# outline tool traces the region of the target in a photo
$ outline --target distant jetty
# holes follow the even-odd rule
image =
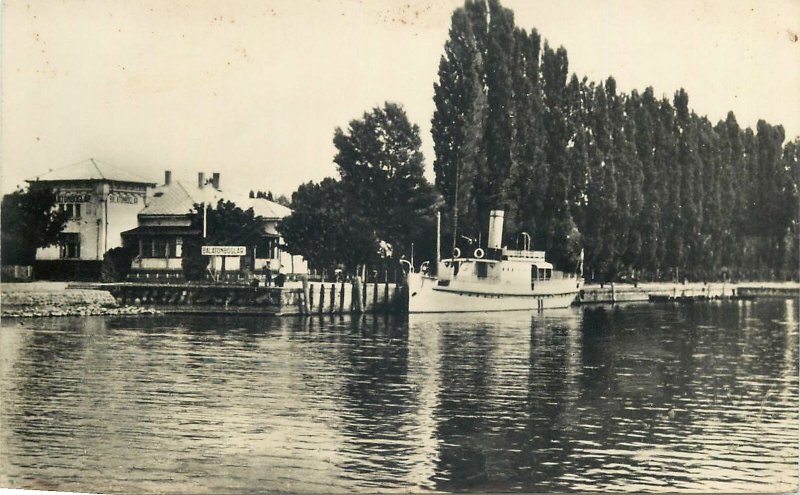
[[[587,285],[580,293],[580,304],[639,302],[688,302],[719,299],[751,299],[763,297],[800,297],[800,283],[794,282],[758,282],[726,283],[717,282],[713,283],[657,283],[621,284]]]

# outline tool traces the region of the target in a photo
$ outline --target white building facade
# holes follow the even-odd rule
[[[94,159],[90,159],[58,169],[27,180],[31,187],[44,186],[51,188],[57,196],[57,208],[68,213],[68,219],[56,245],[38,249],[36,255],[36,267],[37,277],[60,278],[94,278],[90,274],[99,274],[99,265],[107,251],[122,245],[121,233],[136,226],[138,213],[146,204],[148,191],[155,183],[124,170]]]

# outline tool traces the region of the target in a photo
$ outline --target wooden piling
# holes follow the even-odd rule
[[[332,283],[330,289],[330,306],[329,311],[332,315],[335,311],[335,302],[336,290],[335,283]]]
[[[344,311],[345,291],[345,284],[346,283],[342,282],[340,288],[339,306],[338,313],[343,315]]]
[[[362,300],[362,310],[366,310],[367,304],[367,286],[366,275],[363,283]]]
[[[320,287],[320,295],[318,307],[318,312],[322,315],[325,302],[325,289],[324,282]]]
[[[362,287],[360,277],[356,276],[352,288],[352,309],[354,313],[358,314],[363,313]]]

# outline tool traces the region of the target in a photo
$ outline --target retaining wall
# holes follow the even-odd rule
[[[150,284],[104,284],[120,304],[136,306],[151,306],[163,312],[190,313],[263,314],[274,315],[349,313],[358,311],[371,312],[394,312],[402,309],[402,288],[394,284],[362,284],[358,290],[350,283],[335,283],[309,282],[307,298],[303,286],[295,285],[288,287],[255,287],[245,286]],[[354,298],[357,292],[362,304],[356,304]]]
[[[153,312],[149,309],[120,306],[115,299],[107,290],[87,289],[66,289],[65,284],[51,283],[34,283],[32,284],[6,284],[2,286],[2,300],[0,304],[2,317],[31,317],[135,314]]]

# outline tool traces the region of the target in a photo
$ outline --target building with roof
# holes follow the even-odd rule
[[[99,276],[101,260],[108,250],[122,245],[121,233],[136,226],[138,213],[146,204],[148,188],[154,186],[155,182],[98,160],[92,158],[51,171],[26,180],[33,187],[44,185],[53,189],[56,195],[58,208],[67,212],[69,218],[63,231],[60,235],[57,245],[39,249],[36,254],[36,273],[38,278],[65,278],[69,279],[92,278]]]
[[[122,233],[125,243],[136,248],[138,254],[132,263],[130,278],[134,280],[150,279],[179,280],[183,278],[182,263],[183,244],[189,237],[203,237],[203,232],[191,224],[195,204],[203,204],[213,207],[222,199],[232,202],[243,209],[253,208],[255,215],[263,218],[264,236],[256,246],[246,246],[248,252],[247,256],[228,256],[224,258],[220,256],[211,256],[210,271],[216,277],[244,277],[245,270],[263,279],[278,273],[307,273],[306,261],[300,256],[293,256],[281,249],[281,242],[277,227],[278,221],[292,213],[289,208],[263,198],[251,198],[222,190],[220,186],[220,173],[214,173],[208,180],[204,173],[198,173],[197,183],[189,183],[173,180],[171,171],[165,171],[164,183],[152,189],[145,207],[138,212],[138,226]]]

